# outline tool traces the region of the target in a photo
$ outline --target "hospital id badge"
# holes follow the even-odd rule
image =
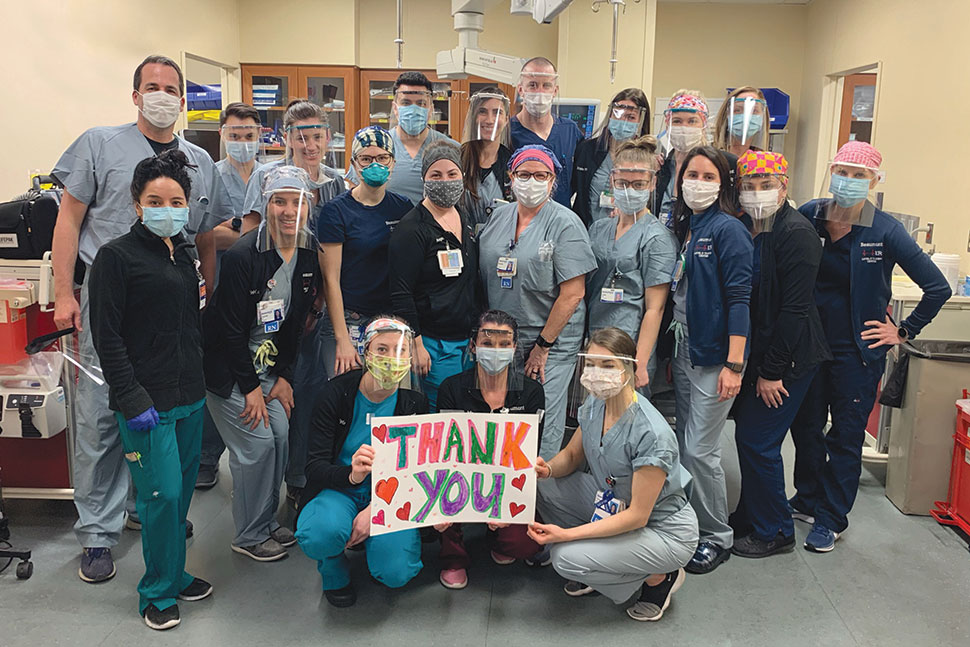
[[[194,262],[196,274],[198,279],[199,297],[199,309],[201,310],[205,308],[207,299],[206,284],[200,269],[201,265],[199,260],[195,260]]]
[[[607,191],[601,191],[599,198],[599,207],[604,208],[611,209],[615,206],[614,202],[614,198],[611,192]]]
[[[599,490],[596,495],[594,502],[594,510],[590,521],[595,522],[613,516],[626,509],[626,503],[623,501],[614,497],[613,490],[609,489],[607,490]]]
[[[601,303],[609,303],[618,304],[623,303],[623,289],[609,288],[604,287],[601,291],[601,297],[600,299]]]
[[[272,321],[264,323],[264,334],[268,334],[275,333],[279,331],[280,321]]]
[[[670,294],[676,293],[677,287],[683,275],[685,262],[684,255],[681,254],[672,273],[671,277]]]
[[[265,300],[258,303],[258,311],[259,323],[264,324],[275,322],[283,321],[284,300],[280,299],[274,299],[272,300]]]
[[[439,267],[444,277],[453,277],[461,274],[463,267],[463,258],[460,250],[445,249],[437,252],[437,258]]]
[[[497,273],[499,277],[506,278],[511,278],[515,276],[517,271],[517,258],[503,256],[498,258],[497,267]]]

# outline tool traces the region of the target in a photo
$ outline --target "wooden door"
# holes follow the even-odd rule
[[[872,129],[875,106],[876,73],[861,73],[846,76],[844,79],[838,142],[838,148],[850,140],[864,141],[871,144],[872,134]]]

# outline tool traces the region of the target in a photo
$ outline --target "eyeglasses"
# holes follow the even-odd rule
[[[617,179],[613,181],[614,188],[624,190],[628,189],[641,190],[648,190],[650,187],[650,180],[638,180],[632,181]]]
[[[360,154],[355,156],[355,160],[363,166],[365,167],[370,165],[376,161],[378,163],[382,165],[387,165],[391,162],[392,158],[391,154],[384,153],[377,155],[370,155]]]
[[[527,181],[534,178],[536,180],[540,182],[546,182],[553,178],[553,173],[546,171],[541,171],[531,172],[520,170],[512,173],[513,178],[523,181]]]

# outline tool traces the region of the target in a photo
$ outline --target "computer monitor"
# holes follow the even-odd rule
[[[600,99],[574,98],[556,98],[554,101],[558,108],[559,116],[571,119],[576,122],[586,138],[590,138],[597,124],[598,115],[600,103]]]

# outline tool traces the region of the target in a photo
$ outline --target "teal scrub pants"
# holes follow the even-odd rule
[[[422,378],[422,387],[428,399],[431,412],[437,410],[436,402],[438,389],[445,379],[458,374],[471,367],[465,365],[465,354],[469,339],[455,341],[435,339],[427,336],[421,336],[425,348],[430,355],[431,365],[429,373]]]
[[[369,505],[371,493],[369,487],[363,490],[324,490],[310,501],[301,511],[297,523],[296,538],[307,557],[317,561],[324,591],[344,588],[350,584],[349,562],[344,552],[351,535],[353,521],[359,512]],[[369,571],[376,580],[391,588],[404,587],[422,568],[420,535],[417,528],[369,537],[364,542]]]
[[[149,431],[130,430],[122,414],[115,412],[119,427],[125,456],[136,491],[135,506],[142,524],[141,540],[146,571],[138,585],[140,614],[150,603],[163,610],[175,604],[179,593],[192,583],[193,577],[184,571],[186,556],[186,518],[193,493],[199,466],[205,399],[159,413],[159,424]]]

